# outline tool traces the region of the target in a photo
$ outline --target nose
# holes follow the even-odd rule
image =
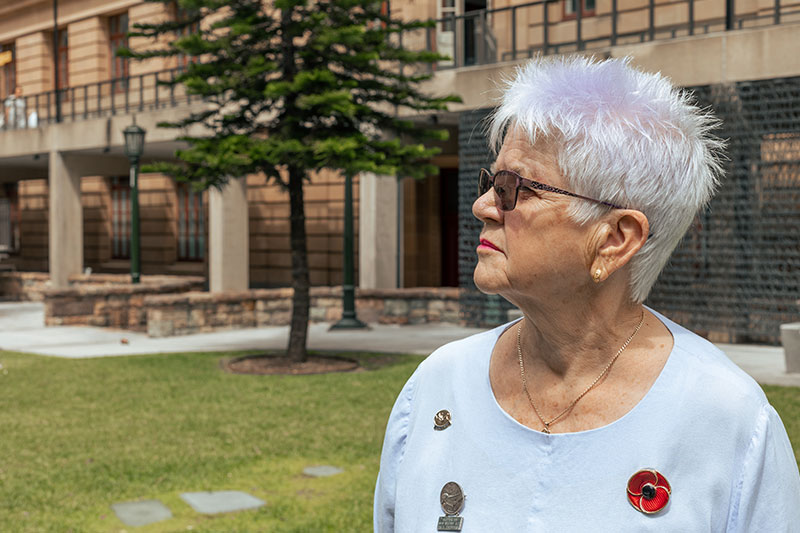
[[[475,217],[485,223],[489,223],[502,224],[504,216],[504,212],[498,207],[498,198],[493,188],[490,188],[486,193],[478,197],[473,203],[472,208],[472,212]]]

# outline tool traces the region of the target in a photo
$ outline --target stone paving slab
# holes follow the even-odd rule
[[[203,514],[217,514],[257,508],[265,505],[265,502],[247,493],[239,491],[212,491],[208,492],[201,492],[181,493],[180,497],[196,511]]]
[[[136,527],[143,526],[171,518],[173,513],[159,500],[147,500],[143,501],[115,503],[110,506],[120,520],[126,525]]]
[[[311,477],[326,477],[342,473],[345,471],[335,466],[325,465],[320,466],[314,466],[305,468],[303,471],[304,474]]]

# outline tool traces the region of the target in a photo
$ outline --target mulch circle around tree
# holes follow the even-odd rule
[[[239,374],[274,375],[296,375],[319,374],[356,371],[360,368],[357,361],[341,357],[316,355],[310,354],[305,362],[298,363],[285,356],[277,355],[263,355],[252,355],[236,358],[222,362],[223,368],[229,372]]]

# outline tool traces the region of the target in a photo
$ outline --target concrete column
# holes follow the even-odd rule
[[[360,288],[397,288],[397,253],[398,225],[400,221],[398,214],[398,188],[397,179],[393,176],[378,176],[372,173],[361,173],[359,180],[359,284]]]
[[[246,178],[231,178],[222,191],[213,188],[209,190],[209,283],[211,292],[242,291],[249,289],[249,245],[248,210]]]
[[[62,153],[54,151],[49,154],[49,268],[51,283],[54,288],[63,288],[68,286],[69,276],[82,272],[83,262],[83,222],[80,187],[81,174],[76,166],[70,164]]]
[[[794,323],[781,324],[780,329],[781,341],[784,351],[786,370],[787,373],[795,373],[800,372],[800,322]]]

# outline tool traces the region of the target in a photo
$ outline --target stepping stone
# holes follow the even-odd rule
[[[168,519],[172,517],[170,510],[159,500],[148,500],[144,501],[115,503],[110,506],[120,520],[128,526],[142,526]]]
[[[180,497],[196,511],[205,514],[213,514],[224,513],[257,508],[266,504],[265,502],[247,493],[239,491],[212,491],[210,492],[203,492],[181,493]]]
[[[331,476],[342,473],[344,470],[341,469],[334,466],[326,465],[321,466],[306,467],[303,471],[304,474],[311,477],[326,477]]]

